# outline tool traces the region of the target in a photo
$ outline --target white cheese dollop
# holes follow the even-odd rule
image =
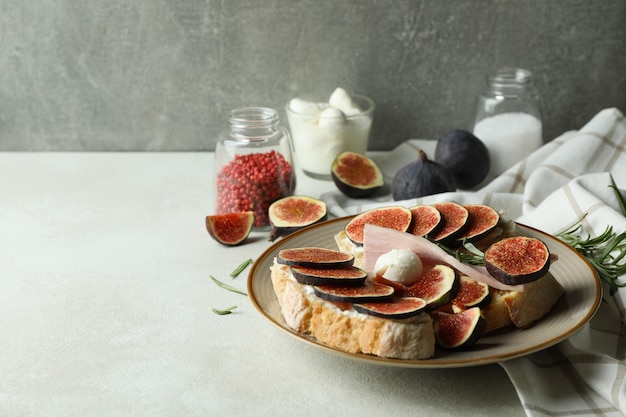
[[[398,282],[405,285],[410,285],[414,283],[421,277],[423,269],[423,265],[420,258],[413,251],[402,249],[394,249],[378,257],[375,264],[374,273],[388,280]]]

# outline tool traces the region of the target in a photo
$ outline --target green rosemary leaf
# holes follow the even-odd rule
[[[214,313],[218,315],[226,315],[231,314],[233,310],[237,308],[237,306],[232,306],[225,309],[220,309],[212,308],[213,313]]]
[[[230,277],[235,278],[241,274],[249,265],[253,263],[253,260],[250,258],[241,263],[237,268],[230,273]]]
[[[222,282],[212,276],[209,277],[219,286],[229,291],[234,292],[245,296],[249,295],[247,293],[229,285]]]

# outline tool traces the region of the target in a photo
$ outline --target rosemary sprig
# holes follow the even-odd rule
[[[224,283],[220,281],[216,278],[212,276],[209,277],[216,283],[216,284],[222,288],[227,290],[233,292],[246,296],[248,295],[247,293],[243,291]]]
[[[622,282],[619,281],[620,276],[626,274],[626,232],[618,233],[614,232],[612,226],[607,226],[603,233],[595,237],[589,235],[582,237],[582,222],[586,216],[586,213],[574,223],[555,235],[569,245],[586,258],[597,271],[600,277],[609,287],[609,292],[611,296],[617,291],[619,287],[626,287],[626,281]],[[616,186],[614,184],[609,187],[614,190],[623,213],[626,217],[626,202]]]
[[[212,308],[213,313],[214,313],[218,315],[226,315],[231,314],[233,310],[237,308],[237,306],[232,306],[225,309],[220,309]]]
[[[250,258],[241,263],[237,268],[230,273],[230,278],[235,278],[241,274],[247,267],[253,263],[253,260]]]

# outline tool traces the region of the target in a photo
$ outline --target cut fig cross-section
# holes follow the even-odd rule
[[[303,228],[314,224],[326,220],[328,215],[326,204],[322,201],[311,197],[303,196],[289,196],[278,200],[271,204],[268,211],[269,218],[272,229],[269,240],[273,241],[279,237],[286,236]]]
[[[467,276],[461,276],[459,290],[456,296],[452,300],[452,305],[453,311],[458,312],[465,310],[472,307],[485,307],[491,302],[491,293],[487,284],[479,282]]]
[[[353,266],[342,268],[331,268],[327,269],[311,268],[296,266],[292,266],[291,269],[294,277],[299,283],[307,285],[332,285],[355,286],[363,285],[367,277],[367,273],[361,269]]]
[[[399,319],[412,317],[423,312],[426,306],[426,301],[420,298],[414,297],[399,297],[387,302],[354,303],[353,305],[354,309],[358,312],[384,318]]]
[[[474,307],[458,313],[450,314],[441,312],[436,314],[434,320],[434,325],[435,337],[439,346],[449,349],[455,349],[466,348],[474,344],[484,333],[486,326],[486,321],[479,307]]]
[[[362,286],[349,286],[323,285],[314,287],[314,292],[318,297],[329,301],[353,303],[374,302],[379,302],[389,300],[394,293],[394,288],[390,286],[370,281],[366,281]]]
[[[353,198],[361,198],[369,196],[383,187],[384,183],[383,175],[377,165],[371,159],[364,155],[353,152],[346,151],[339,154],[334,160],[331,166],[331,176],[335,184],[340,191],[346,195]]]
[[[341,268],[352,266],[354,262],[354,255],[330,249],[318,247],[303,247],[299,248],[288,248],[280,250],[277,256],[277,263],[292,266],[300,266],[310,268],[324,269]]]
[[[491,245],[485,252],[485,266],[490,275],[502,282],[508,285],[515,285],[528,283],[536,280],[542,277],[548,272],[550,265],[550,253],[548,248],[544,242],[537,238],[524,236],[514,236],[499,241]]]
[[[448,303],[456,294],[458,290],[459,278],[458,273],[452,268],[446,265],[441,264],[435,266],[424,274],[419,281],[406,288],[402,294],[405,296],[419,297],[426,301],[428,309],[434,309]]]
[[[467,205],[463,206],[468,210],[468,217],[467,224],[463,232],[457,238],[457,245],[461,245],[465,239],[470,242],[475,242],[486,237],[495,230],[499,223],[500,219],[499,213],[493,208],[489,206],[476,204],[477,205]]]
[[[437,233],[433,233],[430,237],[434,240],[441,243],[446,244],[454,240],[463,233],[468,221],[469,214],[467,209],[463,206],[457,203],[451,202],[442,202],[440,203],[434,203],[433,206],[439,210],[443,218],[443,227],[440,228]]]
[[[409,208],[412,213],[412,222],[408,232],[417,236],[426,236],[437,232],[442,225],[443,227],[443,221],[441,213],[438,209],[431,205],[418,205]]]
[[[368,210],[357,215],[350,220],[345,227],[345,232],[348,238],[355,244],[359,246],[363,246],[363,237],[365,224],[371,224],[403,232],[407,231],[411,224],[412,218],[412,213],[408,208],[400,206],[387,206]]]
[[[254,213],[251,211],[245,211],[247,212],[219,214],[206,216],[205,222],[206,228],[209,234],[213,239],[222,244],[228,246],[235,246],[243,243],[250,234],[254,221]]]

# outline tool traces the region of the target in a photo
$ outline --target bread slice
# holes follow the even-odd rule
[[[350,353],[359,353],[375,355],[380,357],[413,360],[427,359],[433,357],[435,349],[435,339],[432,321],[429,315],[425,313],[406,319],[397,320],[378,317],[357,312],[350,305],[326,301],[314,295],[312,286],[298,283],[293,276],[289,266],[278,264],[275,259],[271,269],[271,280],[284,318],[288,326],[299,333],[311,336],[321,343],[333,348]]]
[[[512,325],[522,329],[527,328],[534,322],[540,319],[549,312],[563,294],[565,290],[549,271],[545,276],[538,280],[524,285],[524,291],[492,290],[492,299],[490,304],[482,310],[487,322],[486,333]],[[353,254],[355,258],[354,266],[363,267],[363,247],[357,246],[348,238],[343,230],[334,235],[334,239],[339,249],[344,252]],[[519,229],[511,229],[499,235],[501,238],[519,233]]]

